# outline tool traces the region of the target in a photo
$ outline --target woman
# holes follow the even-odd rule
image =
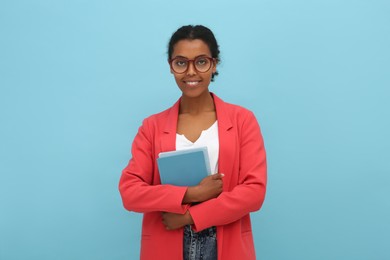
[[[119,186],[124,206],[127,210],[144,213],[142,228],[141,251],[141,259],[149,260],[158,259],[212,259],[235,260],[256,259],[249,213],[259,210],[264,200],[266,187],[266,159],[264,145],[259,126],[252,112],[242,107],[226,103],[209,91],[209,84],[218,73],[217,68],[219,61],[219,47],[213,33],[205,26],[183,26],[172,35],[168,48],[168,59],[171,71],[182,94],[179,100],[170,108],[145,119],[134,140],[132,147],[132,159],[122,173]],[[160,152],[176,150],[207,145],[211,166],[215,173],[203,179],[197,186],[183,187],[161,184],[156,160]]]

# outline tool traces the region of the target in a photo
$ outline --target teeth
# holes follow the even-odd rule
[[[186,84],[193,86],[198,84],[200,82],[196,81],[192,81],[194,82],[188,81],[187,80]]]

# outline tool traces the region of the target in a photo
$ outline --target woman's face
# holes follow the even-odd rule
[[[216,63],[213,59],[212,64],[210,69],[205,72],[200,72],[196,70],[194,62],[189,62],[187,71],[181,74],[177,73],[171,69],[171,73],[174,75],[176,83],[181,90],[184,95],[190,97],[196,97],[209,92],[208,87],[211,81],[212,74],[216,72]],[[189,60],[193,60],[199,57],[211,57],[211,53],[206,43],[198,39],[193,40],[182,40],[176,43],[174,47],[171,59],[179,58],[183,58]],[[202,60],[197,65],[201,65]]]

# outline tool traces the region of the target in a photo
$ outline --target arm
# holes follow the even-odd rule
[[[222,181],[224,174],[217,173],[207,177],[202,180],[197,186],[189,187],[188,188],[183,199],[183,203],[196,203],[205,201],[214,198],[218,197],[222,191],[223,185]],[[173,230],[194,223],[190,214],[188,210],[184,214],[180,214],[168,212],[162,212],[162,221],[165,226],[167,230]]]
[[[197,203],[202,202],[208,200],[212,198],[216,198],[223,190],[223,182],[222,180],[224,176],[224,174],[218,173],[211,175],[204,178],[198,185],[189,187],[188,188],[184,196],[183,200],[183,204],[192,203]]]
[[[187,211],[188,205],[181,205],[188,187],[181,187],[170,185],[154,185],[153,181],[154,169],[155,165],[153,153],[153,137],[150,132],[150,127],[146,119],[140,128],[132,144],[132,158],[127,167],[123,170],[119,185],[119,188],[124,207],[129,211],[142,212],[163,211],[183,214]]]
[[[211,226],[228,224],[239,219],[253,211],[259,210],[265,198],[266,182],[266,158],[264,146],[259,126],[253,114],[249,112],[242,123],[239,135],[240,150],[239,153],[239,173],[238,184],[230,191],[223,192],[216,198],[211,199],[200,204],[192,206],[189,210],[196,230],[202,230]]]

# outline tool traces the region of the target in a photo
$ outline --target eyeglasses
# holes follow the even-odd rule
[[[179,57],[172,59],[169,60],[169,63],[172,70],[176,73],[180,74],[184,73],[188,71],[190,62],[192,62],[194,67],[197,72],[202,73],[209,71],[213,64],[214,60],[213,58],[204,56],[200,56],[192,60],[187,59],[183,57]]]

